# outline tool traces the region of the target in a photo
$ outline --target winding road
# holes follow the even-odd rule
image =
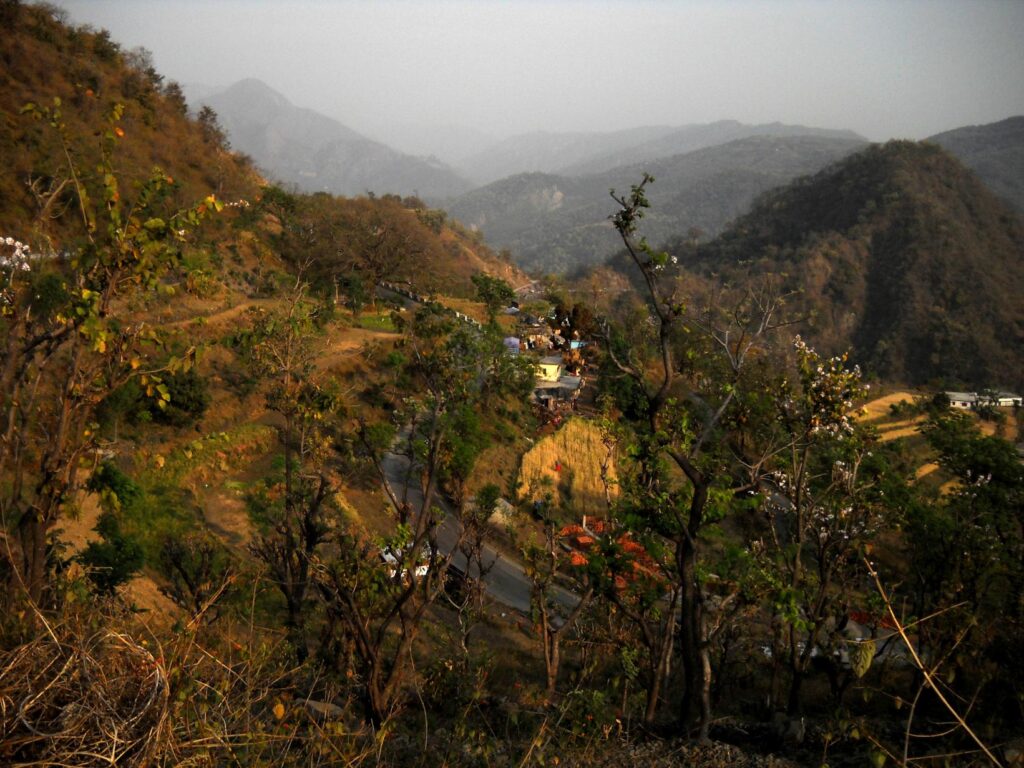
[[[496,601],[525,614],[530,613],[531,601],[531,581],[527,576],[522,565],[503,557],[491,547],[485,545],[483,552],[486,573],[483,579],[487,594]],[[438,546],[444,554],[452,553],[460,538],[461,524],[445,499],[435,493],[434,504],[444,512],[444,518],[437,528]],[[399,453],[389,452],[382,461],[386,481],[396,496],[400,498],[406,485],[410,464],[408,457]],[[574,594],[560,587],[555,587],[555,600],[564,608],[571,609],[578,599]],[[415,481],[409,484],[408,501],[413,509],[421,508],[423,500],[421,489]],[[462,552],[456,552],[452,564],[466,572],[466,557]],[[468,575],[475,578],[478,574],[470,571]],[[397,445],[404,442],[400,434]]]

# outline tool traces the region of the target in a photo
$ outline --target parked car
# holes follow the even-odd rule
[[[386,547],[382,549],[380,555],[381,561],[388,566],[388,575],[393,578],[397,572],[400,564],[404,562],[403,576],[408,575],[408,567],[414,560],[413,574],[419,578],[425,577],[430,572],[431,554],[429,547],[425,545],[420,549],[419,557],[413,558],[410,553]]]

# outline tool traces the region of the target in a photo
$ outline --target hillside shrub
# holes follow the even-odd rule
[[[197,373],[193,367],[186,371],[165,376],[164,383],[170,393],[170,399],[164,408],[160,409],[152,398],[147,398],[148,407],[154,421],[178,427],[185,427],[196,423],[204,414],[210,403],[209,385],[206,379]]]
[[[99,495],[102,503],[107,509],[118,510],[129,507],[139,500],[142,494],[142,490],[138,484],[124,473],[112,461],[105,461],[94,471],[86,486],[87,490]]]
[[[182,372],[176,372],[162,375],[162,382],[168,392],[170,398],[162,409],[155,398],[147,396],[140,384],[134,379],[127,382],[105,398],[98,408],[98,416],[102,426],[115,429],[121,423],[135,425],[154,422],[180,428],[188,427],[199,421],[210,404],[209,386],[207,380],[193,369]]]
[[[123,533],[114,512],[106,511],[101,514],[94,530],[100,534],[101,541],[91,543],[78,557],[79,562],[86,567],[88,576],[97,591],[102,594],[111,595],[115,593],[118,586],[128,582],[136,572],[140,570],[145,560],[141,546],[135,538]]]

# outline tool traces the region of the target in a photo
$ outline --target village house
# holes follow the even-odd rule
[[[991,392],[962,392],[948,391],[944,393],[949,400],[951,408],[972,409],[980,407],[1021,407],[1023,398],[1019,395],[1005,391]]]
[[[534,399],[546,409],[553,410],[560,404],[573,404],[585,382],[582,376],[572,375],[566,375],[563,363],[563,357],[559,355],[551,355],[542,358],[537,362],[538,372],[534,390]]]
[[[563,361],[561,355],[549,355],[541,358],[538,362],[538,377],[541,381],[552,382],[558,382],[563,370]]]

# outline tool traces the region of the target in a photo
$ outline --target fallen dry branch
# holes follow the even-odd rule
[[[89,635],[56,626],[39,637],[0,656],[0,764],[13,766],[141,766],[150,763],[165,737],[169,711],[169,685],[163,668],[148,650],[126,635],[104,629]]]

